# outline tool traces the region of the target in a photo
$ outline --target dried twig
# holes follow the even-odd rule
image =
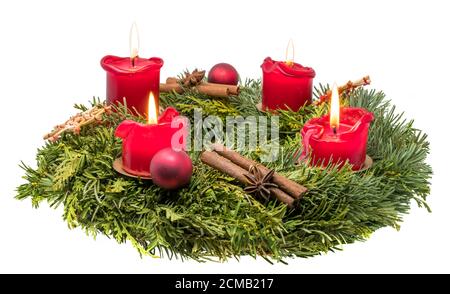
[[[344,85],[343,85],[338,88],[339,92],[339,94],[347,94],[359,87],[368,85],[372,82],[369,76],[367,76],[355,81],[349,81]],[[319,100],[316,101],[315,104],[318,105],[328,101],[331,99],[331,90],[328,90],[325,94],[321,96]]]
[[[69,131],[75,134],[79,134],[81,127],[95,122],[101,122],[103,113],[111,113],[111,106],[104,104],[99,104],[81,113],[79,113],[67,120],[65,123],[55,126],[52,132],[49,133],[44,136],[44,140],[54,141],[58,140],[62,133]]]

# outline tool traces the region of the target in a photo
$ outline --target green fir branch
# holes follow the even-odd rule
[[[194,162],[194,172],[190,185],[177,191],[166,191],[148,182],[120,176],[112,168],[112,163],[121,153],[121,142],[114,137],[114,128],[125,118],[136,119],[121,105],[110,115],[104,117],[106,124],[84,127],[79,135],[65,134],[56,142],[47,142],[36,154],[36,169],[24,163],[20,165],[24,171],[24,183],[18,187],[16,199],[31,199],[34,208],[45,200],[51,207],[64,206],[64,217],[70,228],[81,227],[90,235],[104,234],[115,239],[120,243],[129,242],[143,255],[185,259],[190,258],[198,261],[215,260],[221,261],[246,255],[254,257],[261,256],[270,262],[275,261],[285,262],[287,257],[308,257],[329,251],[341,250],[341,245],[366,239],[377,229],[386,226],[398,228],[404,214],[409,211],[411,199],[429,209],[425,201],[430,191],[431,167],[425,163],[430,148],[426,136],[395,110],[383,93],[372,90],[359,89],[351,93],[348,103],[353,106],[364,107],[373,112],[376,118],[370,127],[368,153],[374,160],[374,166],[367,171],[355,173],[348,168],[339,170],[330,165],[326,170],[304,165],[293,166],[294,155],[301,148],[300,131],[304,123],[311,118],[320,116],[328,112],[328,105],[308,106],[297,111],[279,111],[281,157],[269,165],[280,173],[306,186],[308,191],[298,204],[298,210],[290,210],[274,200],[264,205],[245,194],[241,185],[234,180],[198,162],[198,152],[190,152]],[[271,115],[257,111],[256,104],[261,101],[261,81],[246,80],[239,96],[228,99],[216,99],[190,91],[183,94],[167,93],[161,95],[162,106],[172,105],[191,119],[195,108],[202,108],[204,116],[216,115],[222,118],[238,115]],[[315,97],[319,97],[330,88],[321,84],[315,90]],[[257,160],[263,150],[244,153]],[[76,110],[86,110],[85,106],[76,104]],[[94,99],[92,104],[102,103],[99,99]]]

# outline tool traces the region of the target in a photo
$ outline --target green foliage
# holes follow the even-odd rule
[[[412,122],[406,120],[392,108],[382,92],[359,89],[349,97],[350,105],[364,107],[375,113],[376,119],[370,129],[368,152],[375,161],[373,168],[356,174],[348,168],[338,170],[331,166],[324,170],[312,167],[292,165],[294,154],[300,147],[299,131],[307,120],[328,112],[327,105],[305,107],[298,112],[279,111],[282,153],[280,159],[270,165],[277,171],[304,185],[309,189],[296,210],[290,210],[275,201],[263,205],[247,195],[236,181],[200,163],[196,152],[190,154],[194,161],[194,174],[190,185],[178,191],[166,191],[157,187],[150,182],[123,177],[112,170],[112,162],[121,152],[121,142],[114,137],[114,128],[126,117],[131,117],[126,111],[126,107],[121,107],[118,112],[108,116],[105,125],[84,127],[80,135],[64,134],[59,141],[45,144],[37,153],[37,169],[22,163],[26,182],[18,187],[17,199],[30,199],[35,207],[45,200],[53,207],[64,205],[64,218],[71,228],[80,226],[90,235],[101,233],[114,238],[120,243],[128,241],[143,255],[191,258],[199,261],[210,260],[223,260],[244,255],[261,256],[269,261],[281,261],[288,257],[308,257],[332,250],[341,249],[338,245],[366,239],[375,229],[386,226],[398,227],[402,214],[408,212],[411,199],[428,208],[425,202],[432,170],[425,162],[429,147],[425,134],[413,128]],[[194,107],[202,107],[204,115],[217,115],[223,118],[236,115],[271,115],[259,112],[255,106],[260,100],[260,81],[247,80],[240,95],[223,101],[190,92],[181,95],[174,93],[162,94],[162,105],[173,105],[191,120]],[[323,93],[329,87],[320,86],[315,95]],[[261,151],[246,154],[257,159]],[[86,109],[81,104],[76,109]]]

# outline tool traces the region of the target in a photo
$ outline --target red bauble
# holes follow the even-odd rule
[[[153,183],[161,187],[167,189],[176,189],[188,184],[191,178],[193,170],[192,161],[185,151],[176,151],[171,148],[166,148],[157,152],[152,159],[150,166],[150,171]]]
[[[231,65],[227,63],[220,63],[215,65],[210,69],[210,70],[208,74],[208,82],[213,83],[223,84],[234,85],[238,85],[239,75],[236,69]]]

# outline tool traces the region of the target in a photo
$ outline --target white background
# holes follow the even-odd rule
[[[185,272],[194,273],[356,273],[449,272],[450,257],[448,177],[449,99],[449,1],[420,1],[225,1],[218,3],[211,1],[40,1],[0,1],[0,107],[1,111],[0,222],[0,272],[18,273],[55,272],[98,273],[102,272],[161,273]],[[390,228],[380,229],[366,242],[345,246],[344,251],[307,259],[288,260],[290,265],[271,265],[261,259],[242,258],[240,262],[234,260],[224,263],[206,263],[171,261],[164,259],[140,258],[130,244],[119,245],[103,236],[94,239],[85,235],[80,229],[69,230],[61,217],[63,209],[53,210],[42,204],[39,210],[32,209],[29,200],[21,202],[13,199],[16,186],[23,182],[18,162],[34,163],[36,149],[43,144],[42,135],[72,114],[72,103],[87,102],[93,96],[105,97],[105,74],[98,63],[105,54],[128,55],[128,33],[133,20],[138,22],[141,39],[140,55],[144,57],[157,56],[165,60],[161,78],[180,73],[185,68],[208,69],[216,63],[224,61],[235,65],[242,77],[261,77],[260,65],[266,56],[282,60],[288,39],[293,37],[296,47],[296,61],[314,68],[317,73],[316,82],[343,82],[370,74],[375,88],[384,90],[397,106],[417,122],[415,126],[427,132],[431,143],[429,162],[433,168],[432,191],[429,203],[434,211],[430,214],[413,204],[411,214],[406,216],[400,232]]]

